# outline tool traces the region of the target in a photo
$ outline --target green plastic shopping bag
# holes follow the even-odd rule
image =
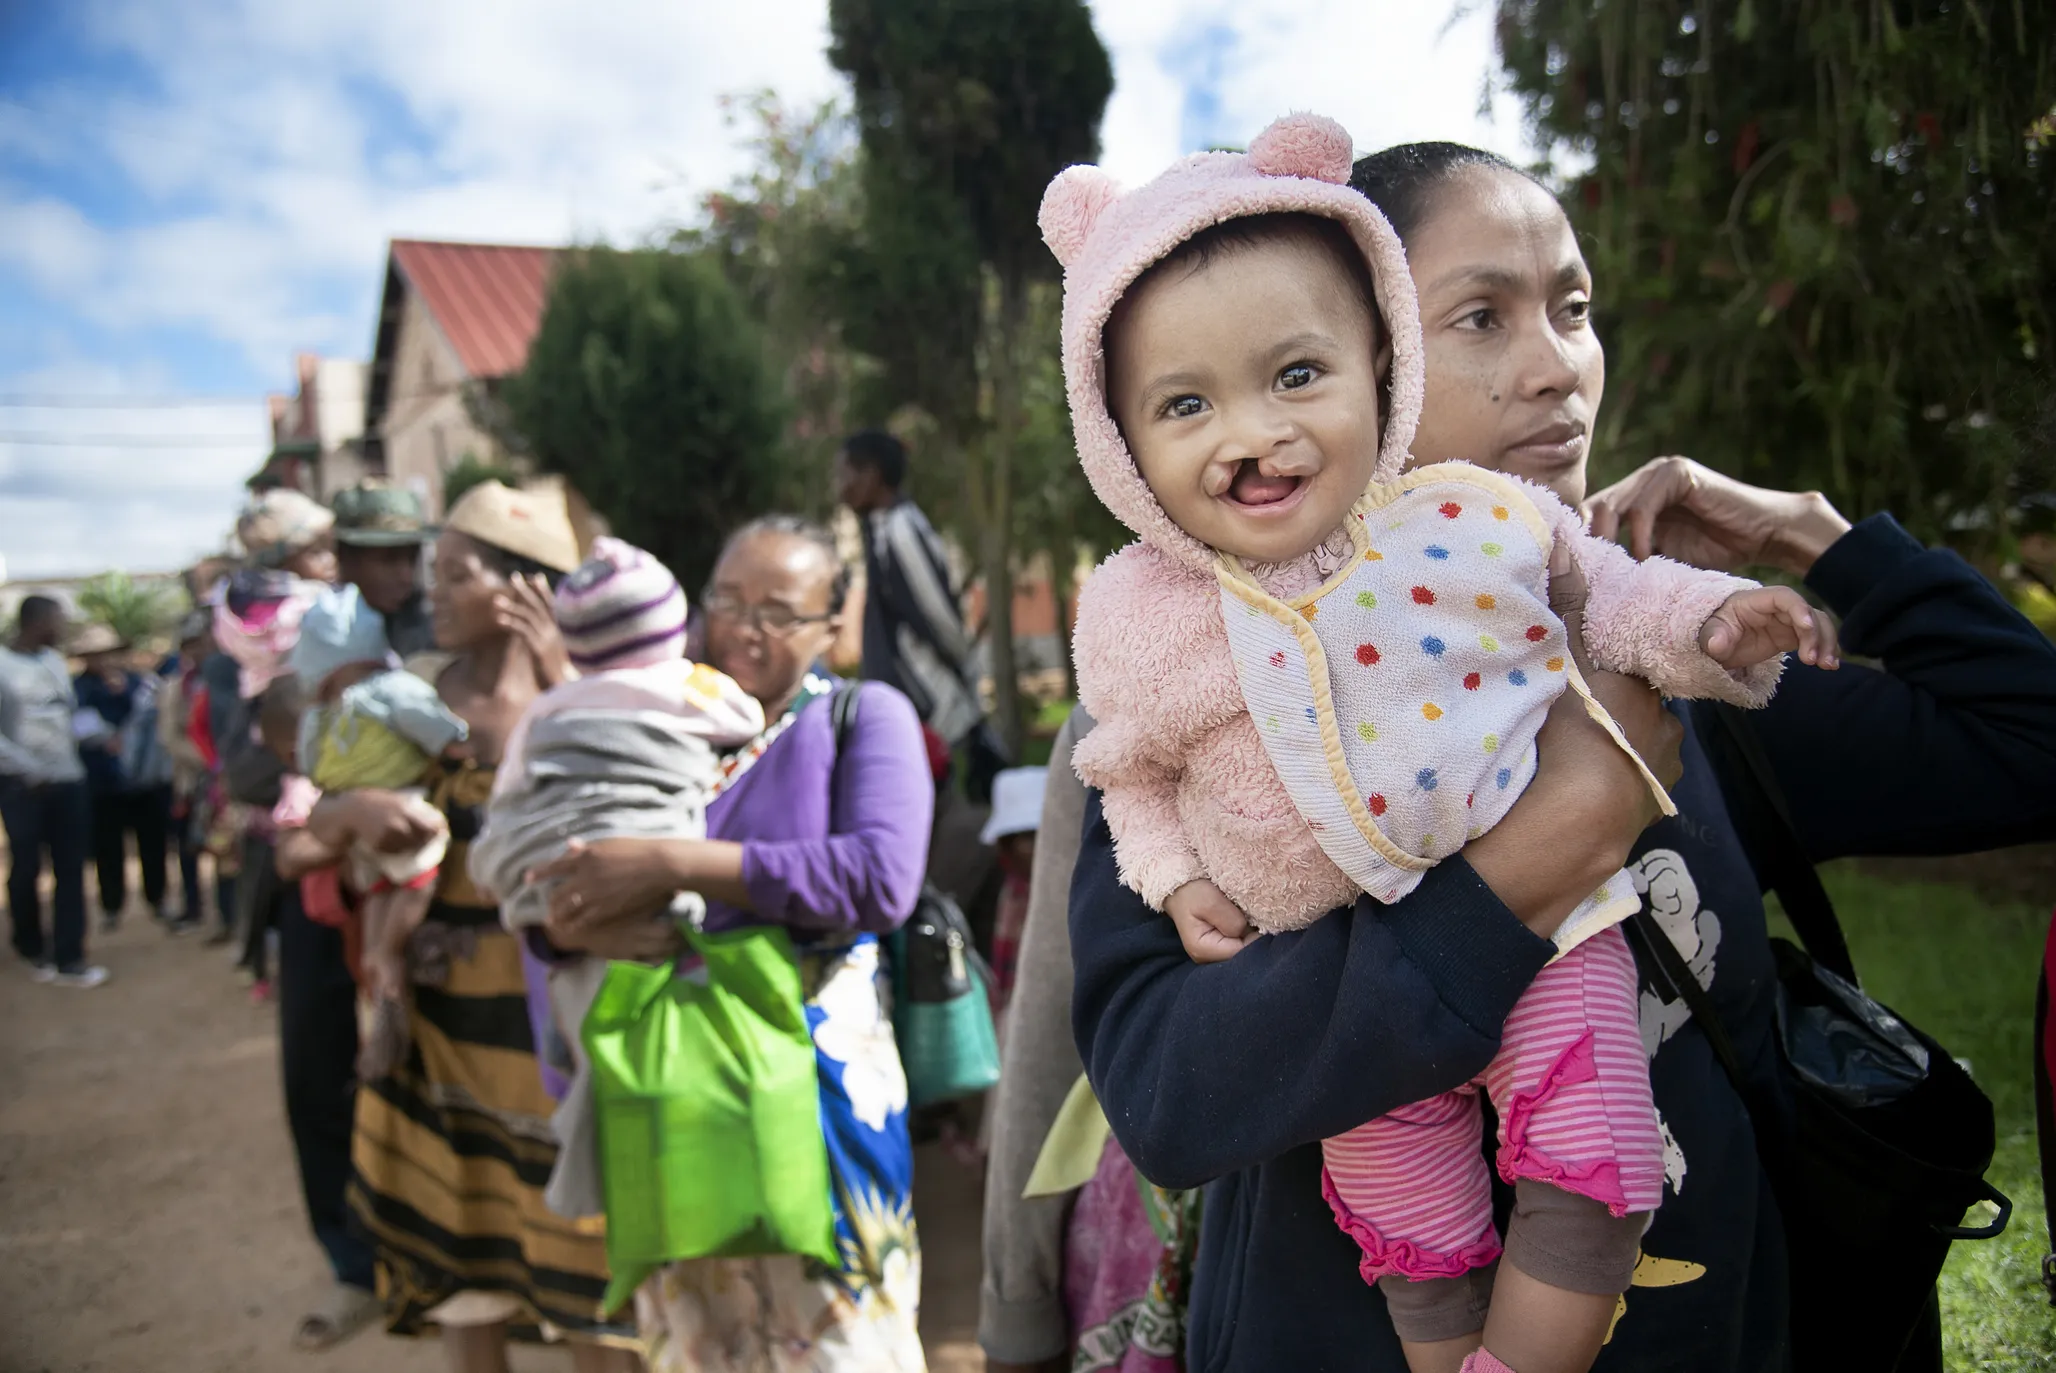
[[[793,1253],[837,1263],[827,1150],[820,1118],[815,1050],[806,1023],[798,968],[787,934],[777,927],[758,927],[717,934],[685,934],[703,965],[680,972],[676,967],[613,962],[580,1031],[591,1065],[611,1280],[602,1304],[609,1313],[625,1304],[643,1279],[665,1262],[694,1258]]]

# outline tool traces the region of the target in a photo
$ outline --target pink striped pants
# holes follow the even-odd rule
[[[1413,1279],[1452,1277],[1495,1261],[1502,1249],[1492,1216],[1490,1177],[1481,1144],[1480,1088],[1489,1094],[1499,1118],[1498,1172],[1506,1182],[1533,1178],[1605,1203],[1614,1216],[1653,1211],[1662,1200],[1662,1149],[1639,1027],[1636,969],[1622,931],[1617,926],[1590,938],[1542,971],[1516,1004],[1504,1027],[1501,1048],[1480,1077],[1456,1090],[1414,1103],[1324,1143],[1324,1191],[1339,1224],[1363,1249],[1360,1272],[1368,1283],[1391,1273]]]

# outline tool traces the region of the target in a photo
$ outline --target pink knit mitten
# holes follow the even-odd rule
[[[1489,1351],[1481,1347],[1466,1358],[1458,1373],[1515,1373],[1512,1369]]]

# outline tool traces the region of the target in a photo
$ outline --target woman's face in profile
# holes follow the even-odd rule
[[[433,583],[430,599],[434,635],[439,649],[460,651],[503,632],[497,625],[494,609],[495,596],[506,589],[507,580],[486,561],[478,544],[462,533],[445,530],[435,542]]]
[[[831,615],[830,606],[837,569],[828,553],[810,540],[776,531],[748,536],[728,549],[715,569],[704,602],[707,662],[730,677],[770,712],[788,701],[810,666],[829,650],[839,627],[839,617]]]
[[[1405,246],[1419,298],[1427,377],[1425,404],[1413,451],[1417,465],[1458,459],[1534,481],[1574,506],[1584,499],[1591,437],[1604,387],[1604,352],[1591,323],[1592,280],[1571,227],[1558,204],[1544,189],[1514,171],[1474,166],[1456,171],[1431,190],[1425,212]]]

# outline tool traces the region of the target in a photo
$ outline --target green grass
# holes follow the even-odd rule
[[[1069,699],[1058,699],[1043,703],[1035,709],[1030,725],[1031,733],[1054,735],[1069,716],[1076,703]]]
[[[2049,915],[2048,907],[1990,901],[1962,887],[1885,880],[1840,864],[1824,872],[1866,988],[1968,1062],[1974,1077],[1995,1104],[1998,1149],[1989,1178],[2014,1201],[2013,1220],[2000,1239],[1956,1244],[1941,1283],[1948,1370],[1957,1373],[2056,1369],[2056,1317],[2039,1282],[2040,1257],[2048,1250],[2035,1138],[2031,1048],[2035,986]]]

